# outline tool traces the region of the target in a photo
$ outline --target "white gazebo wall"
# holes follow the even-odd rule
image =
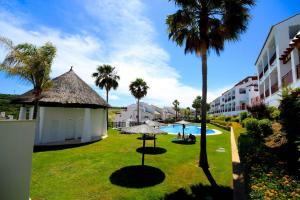
[[[105,109],[76,108],[50,107],[40,107],[39,112],[39,128],[36,134],[37,138],[35,144],[43,144],[57,142],[63,142],[67,139],[83,139],[82,143],[90,141],[92,137],[100,137],[106,136],[106,113]]]

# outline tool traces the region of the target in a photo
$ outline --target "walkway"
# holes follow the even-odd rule
[[[232,158],[233,176],[233,191],[234,199],[237,200],[246,200],[244,185],[244,178],[242,173],[239,155],[238,150],[235,139],[234,134],[233,128],[231,126],[231,144]]]

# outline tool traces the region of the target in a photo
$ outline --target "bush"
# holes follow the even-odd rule
[[[225,116],[221,115],[219,116],[218,116],[214,119],[216,120],[225,121]]]
[[[285,131],[287,135],[289,154],[289,164],[292,169],[296,170],[300,168],[300,162],[299,164],[300,158],[300,133],[299,129],[300,123],[299,125],[300,119],[300,88],[295,88],[297,89],[290,91],[288,90],[284,90],[282,96],[282,100],[281,100],[279,108],[280,112],[280,118],[282,122],[283,128]]]
[[[279,120],[280,114],[280,110],[277,108],[273,106],[269,106],[271,107],[268,107],[268,110],[270,115],[270,119],[275,121]]]
[[[258,125],[260,132],[261,135],[266,136],[271,135],[273,133],[272,129],[272,125],[270,120],[266,119],[263,119],[258,121]]]
[[[232,118],[230,116],[226,116],[228,117],[225,117],[225,121],[227,122],[231,121]]]
[[[248,113],[249,111],[253,117],[257,119],[260,119],[269,118],[270,114],[269,115],[269,111],[266,105],[262,103],[257,105],[256,105],[249,107],[251,106],[247,106]]]
[[[259,122],[257,119],[253,118],[247,118],[243,121],[248,133],[252,135],[257,138],[260,137],[261,137],[261,133],[258,123],[259,125],[258,121]]]
[[[242,112],[241,111],[240,115],[239,119],[240,117],[240,122],[241,122],[248,117],[248,113],[246,112]]]
[[[234,122],[239,122],[240,120],[240,118],[238,117],[233,117],[231,121]]]

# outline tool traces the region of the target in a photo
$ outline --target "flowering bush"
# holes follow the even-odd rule
[[[239,138],[239,150],[240,156],[245,178],[246,192],[249,199],[273,199],[280,200],[291,199],[293,200],[300,199],[300,183],[299,179],[295,176],[291,175],[288,170],[287,163],[278,157],[272,150],[268,148],[262,143],[257,143],[257,141],[249,135],[241,135]]]

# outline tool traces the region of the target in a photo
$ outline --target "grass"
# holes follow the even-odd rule
[[[225,133],[220,135],[210,136],[207,137],[207,148],[211,174],[220,187],[219,192],[210,186],[208,179],[198,164],[200,147],[199,146],[199,137],[197,137],[197,143],[193,145],[183,145],[170,142],[175,135],[159,135],[157,141],[157,147],[160,147],[159,153],[151,153],[145,155],[145,165],[150,166],[145,169],[140,169],[141,155],[138,148],[142,146],[142,141],[136,138],[140,135],[130,135],[120,134],[114,130],[109,130],[109,137],[101,141],[80,147],[61,150],[33,153],[31,189],[30,193],[31,199],[36,200],[49,199],[53,200],[70,199],[99,199],[103,200],[120,199],[124,200],[145,199],[200,199],[206,196],[211,196],[224,194],[231,195],[232,177],[232,172],[230,142],[230,136],[229,132],[211,125],[208,127],[218,129]],[[220,153],[215,150],[221,147],[225,147],[225,153]],[[153,145],[153,141],[145,141],[148,147]],[[142,171],[145,175],[141,175]],[[138,181],[142,181],[139,185]]]

